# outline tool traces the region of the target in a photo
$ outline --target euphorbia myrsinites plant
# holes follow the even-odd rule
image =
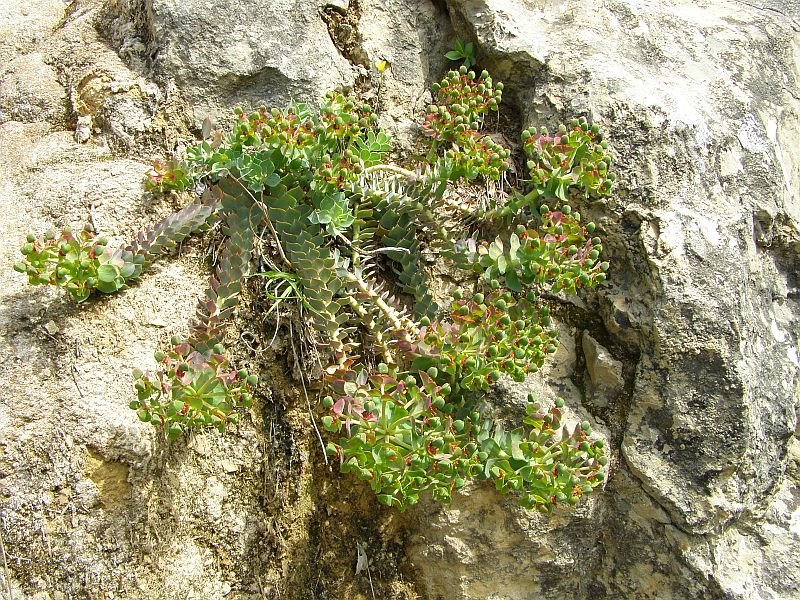
[[[550,134],[542,127],[521,132],[528,178],[512,188],[505,177],[512,153],[482,132],[485,118],[500,106],[503,85],[462,65],[434,86],[435,103],[429,106],[421,129],[427,149],[423,157],[400,164],[388,162],[389,138],[377,126],[374,111],[344,88],[328,92],[318,111],[301,104],[246,113],[238,110],[230,132],[209,132],[205,140],[187,150],[186,159],[157,165],[147,177],[152,190],[203,190],[197,200],[116,250],[88,231],[29,236],[17,268],[31,283],[61,285],[80,303],[95,289],[109,294],[131,284],[155,258],[193,233],[220,223],[225,242],[187,340],[174,338],[169,350],[156,352],[157,369],[148,373],[135,370],[137,397],[131,404],[141,420],[163,428],[172,439],[189,430],[210,426],[223,430],[250,404],[257,377],[232,367],[222,344],[226,323],[237,304],[256,245],[273,268],[264,276],[273,302],[296,301],[313,328],[319,354],[325,358],[322,424],[331,436],[325,451],[347,471],[368,482],[382,503],[402,509],[417,502],[424,490],[445,502],[470,479],[491,480],[502,493],[514,492],[523,506],[549,509],[561,502],[573,504],[603,481],[603,442],[593,439],[587,421],[570,428],[562,423],[562,400],[546,411],[530,396],[520,427],[510,430],[493,420],[484,399],[487,390],[504,375],[520,382],[539,369],[558,343],[549,312],[539,299],[542,290],[571,292],[603,282],[608,264],[600,261],[601,241],[567,202],[571,196],[608,196],[612,186],[607,145],[598,129],[580,118]],[[455,289],[449,298],[436,297],[429,285],[429,262],[444,259],[468,273],[470,291]]]

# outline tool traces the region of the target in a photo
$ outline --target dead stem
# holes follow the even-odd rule
[[[290,341],[293,351],[296,366],[301,378],[301,383],[306,401],[307,407],[311,420],[322,450],[322,454],[326,465],[329,466],[329,462],[325,448],[324,442],[314,416],[307,391],[305,384],[305,375],[303,371],[294,341],[292,323],[290,319],[289,323],[290,333]]]

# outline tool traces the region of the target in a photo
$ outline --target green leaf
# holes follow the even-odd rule
[[[428,368],[438,365],[438,361],[431,357],[425,356],[416,356],[412,364],[412,370],[419,372],[422,371],[427,371]]]
[[[389,507],[390,507],[395,503],[399,503],[399,500],[390,495],[386,494],[378,494],[377,499],[382,503]]]
[[[522,286],[517,275],[515,270],[509,269],[505,274],[506,285],[511,291],[518,292],[522,292]]]
[[[520,448],[520,442],[524,440],[525,434],[524,430],[521,428],[517,428],[511,432],[510,438],[511,440],[511,450],[512,458],[519,460],[524,460],[525,458],[524,452]]]
[[[97,290],[103,293],[113,293],[119,290],[121,286],[118,286],[115,281],[108,282],[98,281],[95,287]]]
[[[116,278],[120,276],[120,272],[118,268],[110,264],[104,264],[99,266],[97,270],[97,274],[99,281],[105,283],[109,283],[113,282]]]
[[[277,186],[280,182],[280,176],[276,173],[272,172],[265,180],[265,185],[269,187],[273,187]]]
[[[326,224],[331,222],[331,215],[325,212],[315,211],[308,216],[308,220],[312,223],[317,224]]]
[[[575,164],[579,163],[585,155],[588,150],[588,146],[585,144],[581,144],[574,152],[570,159],[571,164]]]
[[[120,275],[125,279],[127,279],[134,275],[136,269],[136,265],[132,263],[125,263],[120,271]]]
[[[459,60],[464,57],[462,53],[455,50],[453,50],[446,53],[444,56],[450,60]]]

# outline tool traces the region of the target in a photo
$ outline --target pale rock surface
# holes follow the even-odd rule
[[[370,581],[355,572],[357,541],[366,547],[378,598],[455,600],[552,598],[777,599],[800,597],[800,472],[797,443],[800,234],[798,8],[796,2],[702,2],[519,0],[234,2],[195,0],[0,0],[0,263],[4,273],[0,301],[0,529],[9,568],[0,578],[16,598],[371,598]],[[481,64],[506,83],[504,121],[515,137],[521,126],[556,123],[581,113],[600,123],[611,139],[620,183],[614,202],[575,205],[601,228],[612,267],[608,284],[576,301],[550,297],[562,342],[553,363],[521,386],[503,380],[490,397],[500,417],[514,421],[529,391],[546,403],[563,396],[572,419],[589,420],[611,450],[608,483],[576,510],[545,516],[525,511],[487,486],[473,486],[446,508],[427,503],[402,515],[377,507],[370,489],[329,471],[323,462],[301,391],[287,377],[291,344],[280,335],[274,351],[239,344],[240,361],[263,374],[257,405],[234,436],[205,432],[169,445],[130,411],[132,367],[147,367],[173,333],[185,333],[206,274],[202,264],[211,235],[185,245],[177,257],[163,259],[134,288],[76,306],[57,291],[32,287],[9,269],[27,232],[94,221],[116,244],[187,202],[185,197],[156,198],[143,192],[142,176],[150,161],[183,146],[208,112],[223,122],[233,106],[312,101],[334,84],[353,84],[382,106],[382,122],[401,145],[412,144],[430,83],[441,77],[455,35],[477,42]],[[612,372],[610,390],[596,386],[599,365]],[[373,67],[379,59],[390,63],[382,78]],[[257,327],[243,318],[234,334]]]
[[[10,61],[0,73],[0,122],[14,120],[23,122],[44,121],[66,125],[67,117],[67,94],[63,86],[59,83],[55,69],[45,63],[43,54],[36,52],[31,52]]]
[[[416,142],[420,133],[420,116],[431,101],[430,85],[439,79],[448,66],[448,61],[444,57],[453,36],[452,25],[442,5],[425,0],[365,0],[359,3],[361,12],[358,29],[361,46],[369,61],[366,66],[380,82],[381,90],[379,96],[383,109],[380,124],[391,133],[396,145],[406,148]],[[388,65],[382,77],[375,75],[375,64],[382,60],[387,61]]]
[[[800,139],[796,6],[788,4],[613,2],[602,5],[573,2],[452,1],[448,2],[458,34],[478,41],[488,69],[505,82],[509,97],[520,107],[522,125],[554,125],[577,112],[601,124],[613,141],[620,183],[615,203],[578,205],[582,213],[600,224],[613,268],[610,282],[595,299],[605,324],[589,333],[601,335],[628,365],[630,391],[596,413],[622,441],[619,470],[612,475],[595,530],[602,557],[593,565],[556,539],[548,547],[579,561],[586,576],[578,587],[561,573],[524,569],[526,555],[539,553],[540,536],[531,536],[529,550],[497,551],[493,565],[522,563],[518,572],[536,583],[529,592],[505,595],[498,577],[493,598],[538,598],[545,588],[550,597],[736,598],[800,598],[796,580],[779,575],[781,565],[796,564],[800,508],[796,496],[796,468],[788,469],[790,444],[797,427],[800,241],[800,171],[795,150]],[[441,593],[441,598],[485,598],[487,568],[462,575],[456,591]],[[416,563],[428,577],[442,578],[446,563],[421,554]],[[477,522],[462,537],[474,552],[482,542]],[[447,510],[430,527],[446,529]],[[418,548],[437,536],[423,532]]]
[[[267,102],[283,105],[291,101],[316,103],[325,92],[337,85],[353,85],[355,76],[352,66],[337,50],[320,15],[325,4],[317,0],[256,0],[213,0],[200,3],[181,0],[153,0],[146,3],[147,9],[142,18],[156,69],[173,82],[192,108],[195,123],[199,123],[207,116],[226,119],[235,105],[253,108]],[[131,10],[135,10],[138,3],[130,2]]]
[[[608,350],[589,335],[588,331],[584,331],[581,338],[582,344],[582,349],[586,360],[587,368],[592,383],[597,386],[617,390],[622,387],[624,382],[622,376],[622,363],[611,356]]]
[[[4,65],[16,57],[24,55],[34,50],[37,44],[42,40],[47,38],[58,26],[64,15],[64,2],[60,0],[32,0],[28,2],[18,2],[10,0],[5,0],[2,5],[3,10],[0,14],[0,65]]]

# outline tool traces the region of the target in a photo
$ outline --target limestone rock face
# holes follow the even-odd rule
[[[449,17],[441,5],[427,0],[365,0],[359,3],[360,15],[356,32],[363,52],[365,66],[374,73],[374,64],[384,59],[388,65],[382,76],[377,78],[376,84],[380,83],[380,94],[376,94],[382,108],[380,125],[390,132],[398,145],[407,146],[413,144],[420,134],[419,117],[431,100],[429,89],[432,82],[437,80],[448,67],[444,54],[449,50],[453,32]]]
[[[0,531],[3,543],[0,589],[20,598],[372,598],[451,600],[524,600],[536,598],[761,599],[800,598],[800,452],[798,442],[800,299],[800,10],[792,2],[507,0],[358,0],[248,1],[198,0],[0,0],[0,320]],[[614,200],[599,203],[575,199],[574,207],[600,228],[611,269],[605,286],[580,298],[548,297],[562,344],[544,371],[520,385],[502,381],[490,394],[499,416],[513,421],[529,391],[546,403],[563,396],[572,419],[589,420],[611,451],[608,482],[575,510],[543,515],[523,510],[488,485],[470,487],[447,507],[427,502],[401,515],[378,506],[369,489],[327,468],[310,422],[304,392],[292,380],[292,340],[280,334],[271,348],[257,342],[255,316],[234,325],[242,365],[262,373],[257,406],[231,436],[207,432],[170,445],[130,412],[133,366],[145,367],[172,334],[185,332],[214,246],[213,234],[191,242],[125,292],[76,306],[56,290],[29,287],[11,268],[27,232],[92,222],[116,243],[187,202],[187,197],[151,197],[141,183],[149,161],[181,149],[207,114],[224,124],[233,106],[313,101],[335,84],[353,85],[377,107],[399,150],[413,146],[430,85],[449,67],[443,56],[457,37],[477,43],[480,64],[506,85],[500,124],[509,140],[525,126],[548,125],[583,114],[600,124],[611,142],[618,182]],[[356,542],[367,551],[371,571],[356,573]],[[381,76],[373,65],[383,59],[389,64]]]
[[[267,101],[283,105],[290,101],[315,102],[327,91],[337,85],[354,83],[355,74],[349,62],[339,53],[320,14],[326,4],[318,0],[257,0],[217,0],[210,2],[187,2],[183,0],[152,0],[144,16],[149,30],[156,68],[172,80],[191,106],[196,120],[200,123],[206,114],[227,118],[232,108],[238,104],[256,107]]]
[[[586,366],[592,386],[599,391],[619,392],[624,384],[622,373],[622,363],[611,356],[608,350],[591,337],[585,330],[582,336],[582,347],[586,362]]]
[[[520,109],[522,125],[554,124],[577,112],[591,116],[613,139],[621,182],[615,203],[582,205],[579,210],[602,225],[614,268],[610,283],[595,299],[611,346],[624,347],[632,367],[626,393],[595,413],[622,438],[619,471],[612,477],[596,543],[605,549],[596,571],[589,570],[579,595],[626,594],[648,597],[784,597],[799,593],[796,582],[770,576],[771,569],[753,566],[745,575],[729,566],[743,559],[755,565],[784,564],[796,549],[797,533],[787,520],[773,535],[793,542],[781,547],[756,541],[767,514],[788,509],[781,499],[798,484],[787,472],[798,402],[798,306],[800,171],[793,148],[798,144],[797,23],[790,6],[758,7],[729,4],[611,2],[603,7],[577,2],[453,1],[449,4],[457,32],[478,41],[489,69],[505,82]],[[523,569],[532,582],[547,582],[558,598],[575,590],[574,582]],[[479,570],[472,587],[463,583],[453,598],[482,598],[485,573]],[[591,384],[596,384],[596,348],[585,354]],[[552,546],[585,566],[586,559],[554,542]],[[438,561],[420,558],[418,564],[440,574]],[[624,562],[635,563],[639,574],[613,569]],[[537,592],[522,596],[497,591],[496,598],[539,597]],[[468,547],[479,534],[461,537]],[[514,552],[500,562],[518,560]],[[796,501],[789,510],[799,515]]]
[[[31,52],[9,62],[2,77],[3,82],[0,88],[0,121],[14,120],[22,122],[47,121],[65,124],[67,119],[67,105],[65,88],[58,82],[55,70],[44,62],[41,53]]]

